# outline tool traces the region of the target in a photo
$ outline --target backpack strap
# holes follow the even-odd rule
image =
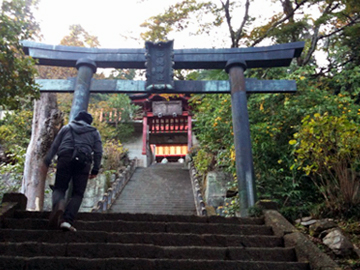
[[[75,141],[72,127],[71,126],[70,124],[69,126],[70,130],[73,142],[75,148]]]
[[[71,125],[69,125],[70,130],[73,142],[74,147],[74,149],[76,145],[86,145],[90,147],[90,149],[92,149],[91,145],[88,145],[90,144],[83,142],[85,143],[78,142],[80,143],[76,143],[74,135],[73,128],[72,129]]]

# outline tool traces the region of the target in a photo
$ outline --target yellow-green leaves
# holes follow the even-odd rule
[[[333,116],[326,113],[322,114],[316,113],[312,116],[308,115],[302,120],[302,124],[299,132],[295,134],[294,139],[289,141],[289,144],[295,146],[295,154],[297,158],[296,163],[290,169],[301,169],[304,173],[310,177],[323,195],[329,207],[332,208],[337,207],[337,202],[342,201],[350,205],[355,205],[360,202],[359,191],[360,183],[357,179],[357,176],[360,172],[360,125],[348,119],[346,115],[338,116]]]
[[[290,145],[294,145],[298,142],[295,140],[290,140],[289,143]]]

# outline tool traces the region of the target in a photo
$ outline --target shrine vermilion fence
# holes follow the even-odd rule
[[[186,117],[178,117],[176,118],[151,118],[148,122],[149,128],[149,132],[152,133],[173,133],[178,132],[183,133],[187,133],[188,127],[188,118]]]

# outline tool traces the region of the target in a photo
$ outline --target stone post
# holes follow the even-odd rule
[[[256,199],[256,189],[255,185],[253,164],[251,144],[249,121],[247,106],[247,98],[246,94],[244,72],[246,69],[246,64],[244,61],[237,59],[232,59],[227,62],[225,69],[229,75],[231,90],[232,116],[233,125],[234,141],[236,160],[236,170],[238,182],[240,205],[240,214],[242,218],[248,216],[248,208],[254,206]]]
[[[90,97],[90,90],[91,80],[93,75],[96,71],[97,67],[95,62],[87,58],[80,58],[76,63],[76,68],[78,69],[78,73],[75,86],[73,100],[70,114],[69,118],[69,122],[73,120],[78,113],[83,110],[87,111]]]

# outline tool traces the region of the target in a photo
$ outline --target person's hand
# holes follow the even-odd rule
[[[89,179],[93,179],[97,177],[97,175],[90,174],[89,177]]]

